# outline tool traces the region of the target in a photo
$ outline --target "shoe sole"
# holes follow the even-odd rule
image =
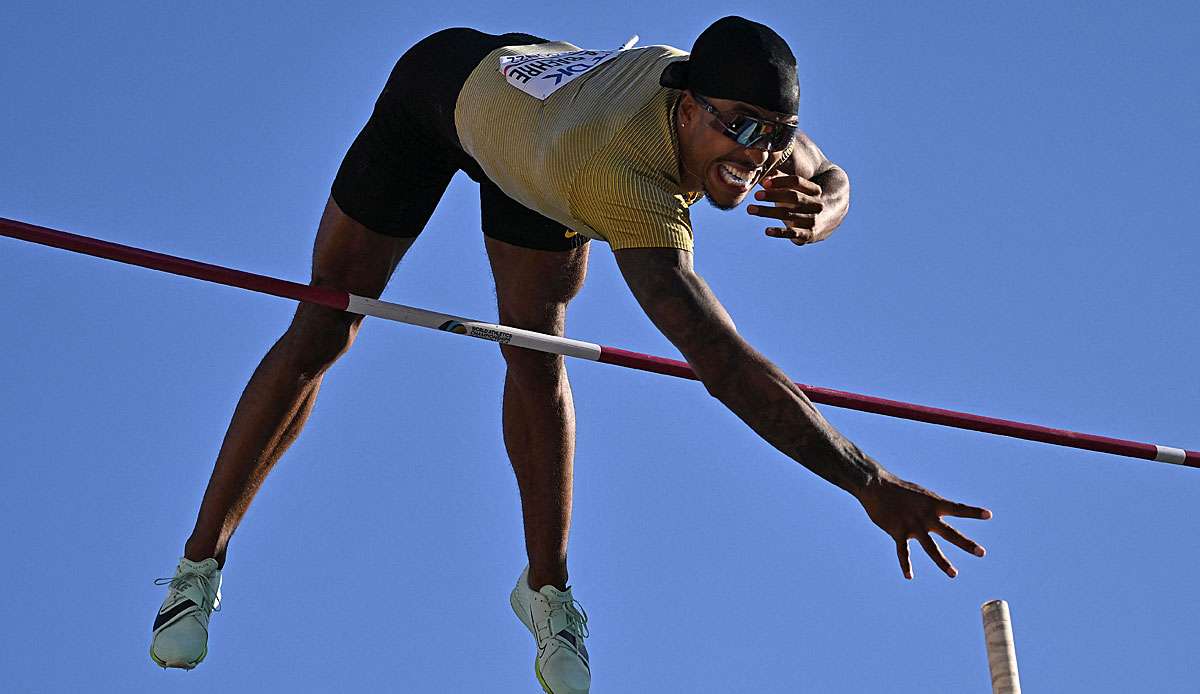
[[[163,669],[171,668],[189,670],[193,669],[204,660],[207,654],[207,647],[196,661],[186,664],[170,664],[158,657],[154,651],[152,644],[149,654],[153,661]]]
[[[546,694],[555,694],[550,688],[543,678],[540,670],[540,666],[535,659],[535,674],[538,681],[541,686]]]

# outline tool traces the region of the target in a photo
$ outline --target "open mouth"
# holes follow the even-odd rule
[[[753,186],[756,176],[757,169],[746,169],[730,163],[723,163],[717,164],[717,176],[721,182],[730,188],[738,192],[746,192]]]

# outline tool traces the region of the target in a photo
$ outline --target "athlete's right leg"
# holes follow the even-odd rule
[[[155,619],[150,655],[159,666],[191,669],[207,655],[209,617],[220,601],[221,570],[230,538],[273,465],[296,438],[310,414],[324,373],[352,344],[362,317],[323,307],[301,303],[287,331],[268,352],[252,376],[239,401],[219,453],[193,531]],[[396,265],[416,237],[393,237],[374,232],[350,217],[330,198],[323,213],[314,248],[312,284],[337,287],[361,296],[379,297]],[[431,209],[437,197],[427,202]]]
[[[436,33],[409,49],[395,64],[367,122],[350,147],[338,171],[314,247],[313,284],[328,284],[360,296],[379,297],[396,265],[424,227],[464,156],[447,133],[453,130],[453,101],[466,74],[480,59],[472,53],[460,56],[458,72],[438,73],[439,57],[445,61],[465,30]],[[185,547],[185,558],[196,560],[212,557],[223,566],[230,539],[272,466],[295,439],[310,414],[324,373],[352,344],[362,317],[322,307],[301,304],[289,329],[264,358],[243,393],[223,443],[192,534]]]
[[[325,372],[353,344],[362,316],[301,302],[288,329],[264,357],[243,392],[223,442],[192,533],[185,546],[185,558],[197,562],[212,557],[223,566],[228,543],[272,467],[300,433],[311,411]],[[312,284],[332,286],[362,296],[377,298],[383,291],[396,265],[416,239],[391,237],[374,232],[343,213],[331,197],[324,211],[314,247]]]

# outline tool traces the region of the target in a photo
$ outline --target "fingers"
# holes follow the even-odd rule
[[[771,202],[790,207],[796,211],[816,214],[823,210],[822,203],[795,189],[774,189],[757,191],[754,196],[756,200]]]
[[[907,539],[900,539],[896,541],[897,555],[904,577],[910,581],[913,577],[913,573],[910,558]]]
[[[959,517],[987,520],[992,517],[991,511],[987,509],[954,502],[945,502],[940,512],[943,515],[947,515]]]
[[[763,187],[769,190],[784,189],[791,189],[798,190],[809,195],[819,196],[822,192],[820,186],[809,180],[796,175],[782,175],[762,180]]]
[[[958,572],[933,539],[928,533],[918,533],[915,537],[932,561],[950,578],[955,578]],[[933,530],[961,548],[978,556],[983,556],[983,548],[963,536],[949,526],[943,523],[940,528]],[[910,580],[914,577],[908,545],[908,538],[896,540],[897,555],[903,575]]]
[[[763,180],[764,190],[756,191],[755,200],[775,203],[776,206],[750,205],[747,209],[748,213],[756,216],[781,220],[787,226],[766,228],[765,234],[770,237],[790,239],[795,245],[803,245],[817,241],[815,231],[816,217],[823,209],[822,204],[809,196],[821,194],[819,186],[797,176],[784,176]]]
[[[941,517],[949,515],[968,518],[987,519],[993,517],[988,509],[949,501],[918,485],[892,477],[885,477],[880,485],[860,498],[870,518],[896,541],[897,555],[906,578],[912,578],[912,566],[907,544],[908,539],[915,538],[933,562],[951,579],[959,574],[930,533],[935,533],[959,548],[981,558],[987,553],[984,548],[945,522]]]
[[[953,578],[957,576],[957,570],[947,559],[931,536],[926,533],[919,533],[917,538],[921,545],[929,556],[939,568],[950,577]]]
[[[795,208],[762,206],[758,205],[751,205],[747,207],[747,212],[752,215],[768,218],[783,220],[787,225],[810,229],[815,226],[815,214],[809,214],[798,212]]]
[[[954,528],[944,522],[939,521],[938,525],[931,529],[936,533],[959,548],[978,557],[984,557],[987,551],[980,545],[963,535]]]
[[[790,239],[795,245],[803,245],[817,241],[815,230],[807,229],[799,229],[788,227],[770,227],[765,230],[765,234],[770,237]]]

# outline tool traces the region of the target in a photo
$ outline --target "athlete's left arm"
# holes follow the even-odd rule
[[[767,228],[766,235],[779,238],[787,238],[799,246],[827,239],[841,223],[848,211],[850,192],[849,178],[845,171],[829,160],[811,139],[801,131],[797,131],[795,146],[790,156],[784,159],[762,183],[762,189],[755,193],[755,200],[774,203],[774,206],[750,205],[746,210],[752,215],[780,220],[785,226]]]

